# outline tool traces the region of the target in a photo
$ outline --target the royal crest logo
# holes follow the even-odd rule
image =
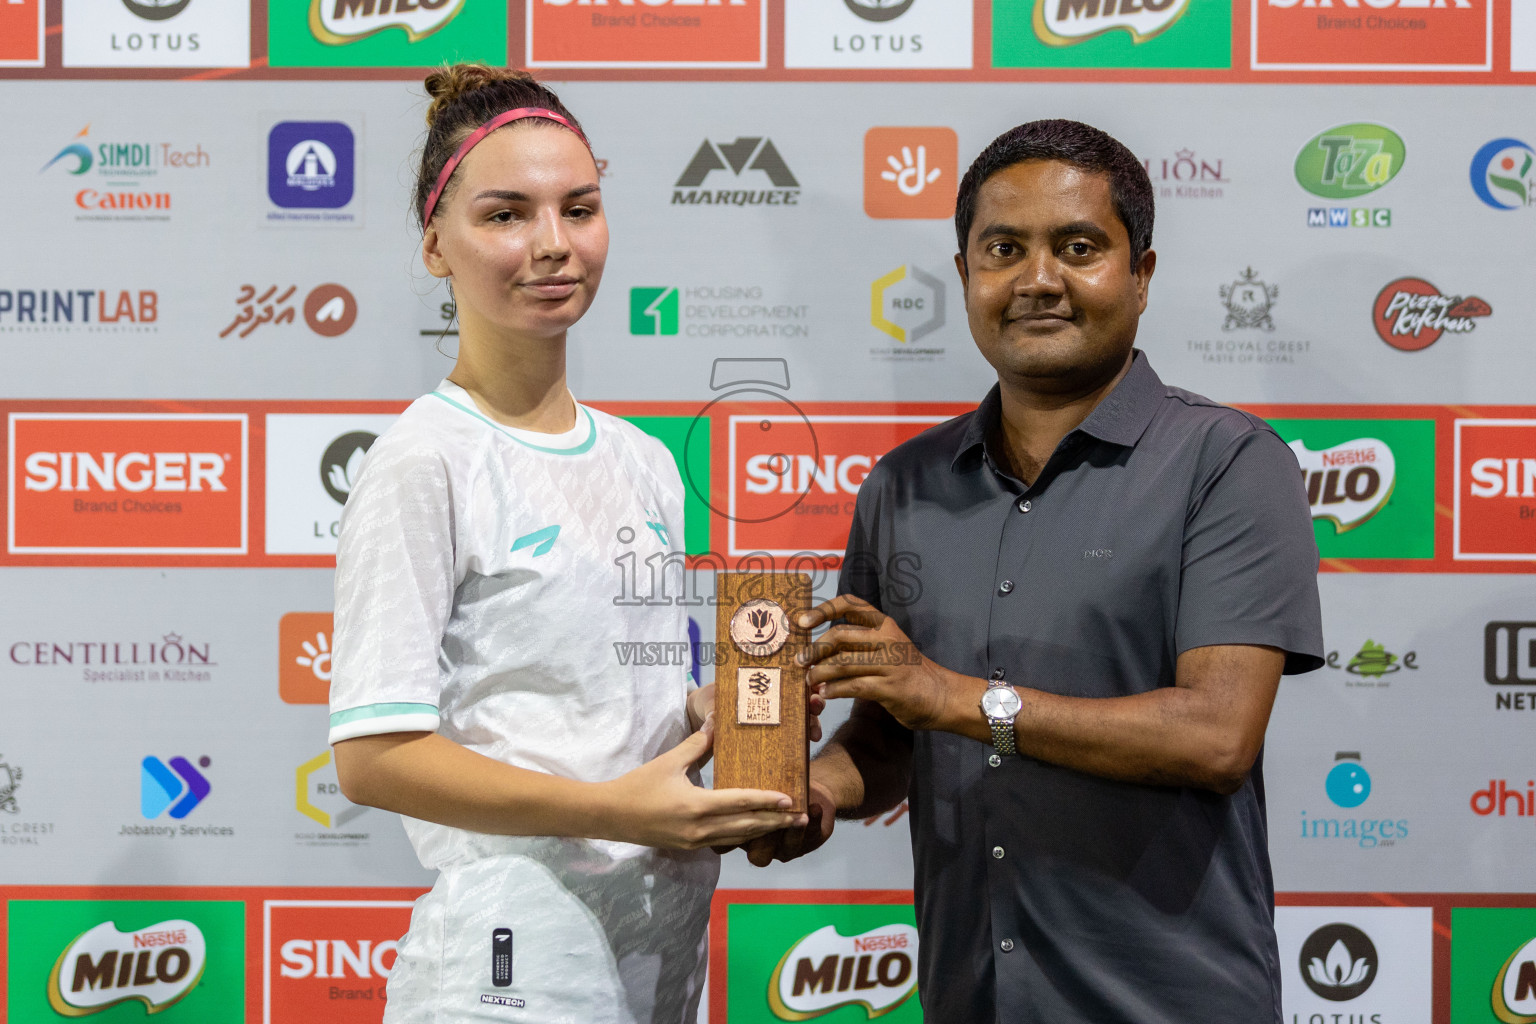
[[[1476,296],[1445,295],[1434,285],[1422,279],[1409,277],[1396,280],[1384,287],[1378,295],[1373,308],[1373,320],[1379,337],[1391,347],[1404,351],[1419,351],[1435,343],[1446,332],[1457,334],[1470,333],[1477,325],[1475,319],[1491,315],[1493,310],[1487,302]]]
[[[121,932],[113,921],[102,922],[75,938],[60,955],[47,979],[48,1002],[58,1014],[73,1018],[97,1013],[125,1001],[142,1001],[148,1014],[158,1014],[187,996],[201,980],[207,960],[207,948],[203,932],[189,920],[165,920],[135,931]]]
[[[1361,526],[1379,512],[1391,496],[1396,482],[1396,466],[1393,451],[1385,442],[1372,438],[1361,438],[1316,451],[1309,449],[1303,441],[1292,441],[1289,445],[1300,463],[1313,519],[1331,521],[1339,534]]]
[[[19,807],[15,797],[15,793],[23,777],[22,769],[0,760],[0,812],[15,814],[19,813]]]
[[[786,952],[775,969],[769,982],[768,1005],[781,1020],[802,1021],[819,1017],[845,1006],[862,1006],[868,1018],[882,1017],[896,1009],[916,992],[917,930],[909,924],[891,923],[851,937],[842,935],[833,924],[822,927],[800,939]]]
[[[309,12],[309,26],[316,39],[328,45],[344,45],[395,28],[400,29],[411,42],[416,42],[444,29],[464,8],[469,0],[311,0]]]
[[[1278,286],[1266,284],[1250,266],[1244,270],[1236,281],[1220,286],[1219,293],[1227,314],[1223,324],[1223,331],[1238,329],[1260,329],[1271,331],[1275,330],[1270,310],[1279,293]]]
[[[1118,29],[1127,32],[1135,43],[1139,44],[1164,32],[1176,22],[1190,6],[1191,0],[1123,0],[1064,0],[1035,0],[1033,19],[1035,34],[1044,43],[1054,46],[1070,46]]]

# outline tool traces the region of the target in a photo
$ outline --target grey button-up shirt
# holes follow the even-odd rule
[[[1323,663],[1316,548],[1298,466],[1291,451],[1262,420],[1162,383],[1139,351],[1124,379],[1059,446],[1030,487],[1009,476],[998,452],[1000,398],[995,387],[976,411],[933,428],[885,455],[860,489],[840,585],[891,615],[924,654],[950,670],[1071,696],[1112,698],[1174,685],[1178,654],[1194,647],[1223,644],[1269,645],[1286,651],[1286,673],[1310,671]],[[1272,1024],[1281,1018],[1261,760],[1236,794],[1115,782],[1017,755],[999,757],[990,745],[944,731],[914,733],[911,820],[924,1015],[933,1024]]]

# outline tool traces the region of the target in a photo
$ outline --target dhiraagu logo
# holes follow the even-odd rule
[[[1296,455],[1311,510],[1319,555],[1324,558],[1434,558],[1434,486],[1435,424],[1433,420],[1344,419],[1334,420],[1276,420],[1269,423]]]
[[[1295,178],[1305,190],[1324,198],[1347,199],[1366,195],[1386,185],[1402,170],[1407,150],[1402,138],[1389,128],[1374,123],[1353,123],[1338,126],[1323,132],[1307,142],[1298,153],[1294,167]]]
[[[61,1018],[94,1017],[104,1023],[153,1020],[191,1024],[243,1020],[245,925],[242,901],[170,901],[14,900],[9,902],[6,1019],[11,1024],[58,1024]]]

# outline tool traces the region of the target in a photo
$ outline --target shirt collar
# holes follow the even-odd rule
[[[1089,414],[1076,430],[1106,442],[1128,447],[1135,445],[1149,424],[1165,394],[1165,387],[1142,351],[1134,349],[1132,363],[1126,374]],[[951,466],[958,470],[963,459],[975,449],[986,450],[987,437],[996,436],[1001,416],[1000,385],[995,384],[981,402],[957,445]]]

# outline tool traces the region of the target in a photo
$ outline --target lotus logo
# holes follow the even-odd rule
[[[1190,6],[1190,0],[1141,0],[1140,5],[1118,4],[1113,0],[1095,0],[1034,0],[1033,23],[1035,34],[1044,43],[1054,46],[1070,46],[1116,29],[1128,32],[1134,43],[1139,44],[1165,31],[1177,21]]]
[[[1374,981],[1377,965],[1377,954],[1373,943],[1366,933],[1355,926],[1343,923],[1333,923],[1318,929],[1303,943],[1300,953],[1300,965],[1304,981],[1312,992],[1325,999],[1338,1002],[1353,999],[1364,993]]]
[[[854,14],[864,20],[874,22],[886,22],[898,18],[911,8],[915,0],[844,0],[845,5]]]
[[[409,5],[402,2],[391,12],[389,0],[311,0],[308,19],[311,32],[320,42],[330,45],[344,45],[396,27],[403,31],[410,42],[414,43],[441,30],[464,9],[468,0],[417,0]]]
[[[1385,506],[1393,491],[1396,482],[1395,459],[1392,449],[1383,441],[1373,438],[1361,438],[1316,451],[1309,449],[1303,440],[1292,441],[1289,445],[1300,465],[1313,519],[1332,522],[1337,533],[1343,533],[1363,525]]]
[[[917,929],[907,924],[892,923],[852,937],[841,935],[833,924],[821,928],[800,939],[785,953],[770,978],[768,998],[772,1012],[782,1020],[801,1021],[823,1016],[843,1006],[861,1006],[870,1020],[892,1012],[916,992]]]
[[[185,997],[200,982],[207,960],[205,937],[198,927],[188,920],[166,920],[132,932],[119,931],[114,922],[103,922],[77,937],[65,949],[52,968],[47,985],[49,1003],[61,1016],[76,1017],[96,1013],[116,1004],[135,999],[145,1004],[147,1014],[159,1013]]]
[[[131,13],[145,20],[160,21],[171,19],[182,12],[189,4],[191,0],[123,0],[123,4]]]
[[[379,436],[369,431],[352,431],[336,438],[327,446],[320,463],[320,477],[322,485],[331,498],[339,504],[344,505],[358,480],[368,451]]]

